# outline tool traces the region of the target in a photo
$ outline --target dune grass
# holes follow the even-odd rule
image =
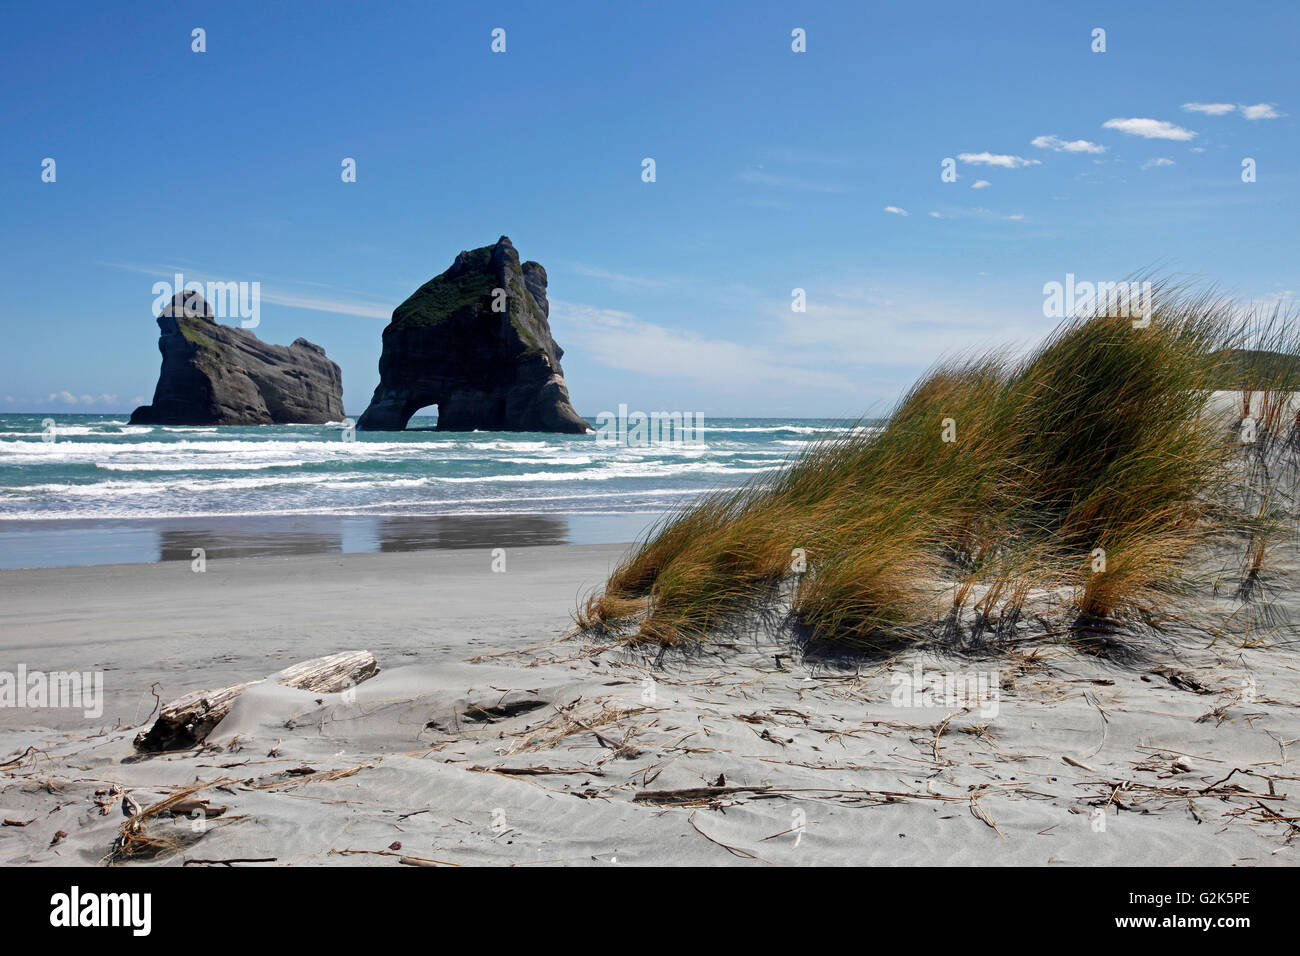
[[[1118,628],[1131,621],[1159,622],[1163,606],[1197,577],[1208,548],[1229,543],[1242,550],[1240,597],[1248,596],[1271,551],[1292,534],[1300,429],[1290,394],[1300,389],[1300,347],[1293,315],[1243,313],[1219,296],[1156,284],[1153,307],[1144,320],[1131,318],[1126,304],[1067,320],[1023,359],[984,354],[941,363],[914,385],[879,428],[858,427],[808,447],[782,467],[736,488],[715,491],[662,520],[575,615],[582,628],[618,629],[630,640],[669,644],[707,638],[785,587],[794,619],[812,641],[836,641],[877,648],[940,633],[972,614],[977,630],[1002,633],[1015,625],[1029,604],[1067,614],[1076,628]],[[1236,420],[1214,407],[1212,392],[1230,387],[1248,393]]]

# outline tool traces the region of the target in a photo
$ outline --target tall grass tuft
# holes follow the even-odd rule
[[[1079,628],[1119,628],[1132,621],[1157,621],[1163,605],[1195,580],[1208,549],[1231,541],[1242,550],[1240,597],[1248,597],[1271,549],[1294,532],[1295,490],[1300,481],[1300,349],[1294,314],[1244,314],[1218,295],[1156,283],[1149,312],[1135,319],[1137,303],[1109,303],[1109,309],[1069,319],[1020,360],[988,353],[937,365],[910,389],[880,426],[859,426],[807,447],[780,468],[733,489],[716,490],[659,522],[576,615],[582,627],[617,629],[631,640],[664,643],[706,639],[784,589],[795,619],[812,641],[838,641],[877,649],[960,626],[970,616],[976,632],[1006,633],[1030,606],[1067,615]],[[1239,391],[1244,404],[1223,401],[1224,390]]]

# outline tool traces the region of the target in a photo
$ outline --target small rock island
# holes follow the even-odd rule
[[[344,420],[340,366],[327,358],[323,348],[300,337],[288,347],[268,344],[246,329],[216,323],[211,307],[197,291],[177,293],[156,319],[161,330],[159,342],[162,365],[152,404],[140,406],[131,414],[130,424],[165,425],[221,425],[320,424]]]
[[[356,427],[363,431],[403,431],[411,417],[423,407],[438,405],[438,431],[516,431],[585,433],[590,426],[572,408],[560,364],[563,351],[550,335],[546,271],[538,262],[521,260],[509,238],[502,236],[496,244],[459,253],[451,267],[419,288],[397,308],[383,334],[379,385]]]

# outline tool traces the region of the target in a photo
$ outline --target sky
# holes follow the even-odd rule
[[[0,412],[120,413],[150,400],[159,369],[154,283],[185,280],[261,283],[260,338],[283,345],[305,336],[342,366],[346,411],[359,415],[377,383],[382,330],[394,307],[463,251],[505,236],[548,270],[551,322],[575,408],[589,417],[618,406],[729,417],[852,417],[880,412],[938,358],[978,347],[1027,347],[1056,323],[1044,314],[1045,283],[1116,280],[1145,270],[1213,285],[1247,302],[1291,301],[1300,286],[1300,140],[1300,3],[1209,3],[685,2],[527,2],[120,4],[8,4],[0,14]],[[344,160],[355,161],[355,182],[344,182]],[[504,30],[504,52],[493,51],[493,31]]]

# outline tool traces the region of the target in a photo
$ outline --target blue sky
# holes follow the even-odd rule
[[[1098,282],[1152,267],[1209,281],[1244,299],[1291,298],[1300,285],[1296,240],[1300,189],[1300,5],[959,3],[658,3],[229,3],[8,5],[0,14],[0,327],[0,411],[121,412],[151,397],[159,366],[152,286],[181,270],[187,279],[262,282],[260,337],[274,343],[315,340],[342,366],[347,411],[359,414],[376,384],[381,331],[392,308],[464,250],[507,236],[550,274],[552,322],[575,406],[585,415],[616,407],[688,410],[715,416],[849,416],[880,410],[940,354],[979,345],[1031,342],[1048,331],[1042,286],[1069,274]],[[357,182],[341,182],[343,158],[357,160]],[[491,30],[506,30],[506,52],[491,52]],[[193,28],[205,29],[207,52],[191,52]],[[792,289],[806,290],[807,312],[792,312]],[[941,181],[943,159],[956,159],[956,182]],[[44,158],[56,160],[56,182],[41,182]],[[806,30],[806,53],[791,50],[793,29]],[[1106,52],[1092,52],[1094,28],[1106,30]],[[656,160],[656,182],[641,180],[645,157]],[[1245,157],[1256,161],[1256,182],[1241,181]]]

